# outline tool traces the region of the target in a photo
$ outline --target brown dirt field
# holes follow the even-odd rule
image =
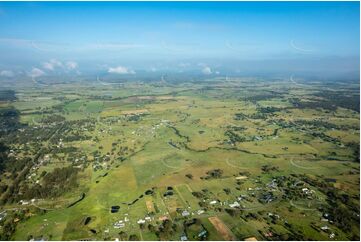
[[[146,203],[146,205],[148,212],[155,212],[154,205],[153,207],[153,202],[151,200],[147,200]]]
[[[245,241],[257,241],[256,237],[248,237],[250,238],[246,238]]]
[[[160,100],[177,100],[177,98],[172,96],[158,96],[157,99]]]
[[[247,179],[247,176],[240,176],[236,177],[236,180],[240,180]]]
[[[128,115],[132,114],[131,115],[144,113],[148,113],[149,111],[146,109],[142,109],[138,110],[131,110],[121,111],[120,113],[124,115]]]
[[[209,220],[219,233],[226,241],[233,241],[237,240],[230,230],[229,231],[228,227],[223,223],[224,222],[217,217],[208,217]]]

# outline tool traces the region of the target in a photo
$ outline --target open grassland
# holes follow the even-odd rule
[[[343,107],[329,107],[319,100],[327,100],[314,94],[327,89],[320,84],[290,85],[281,80],[272,82],[237,78],[227,81],[214,79],[192,85],[188,83],[141,83],[133,82],[117,84],[102,83],[73,85],[61,84],[34,89],[17,89],[18,100],[1,104],[1,108],[13,107],[19,112],[19,130],[1,139],[11,145],[13,157],[31,158],[25,165],[29,171],[18,184],[21,195],[13,195],[6,189],[1,198],[9,197],[1,206],[7,214],[15,228],[9,239],[90,240],[136,239],[141,240],[178,240],[185,237],[189,240],[243,240],[249,238],[277,240],[347,240],[359,238],[358,218],[359,194],[359,161],[357,161],[359,141],[359,112]],[[49,193],[44,187],[62,169],[74,169],[76,176],[66,173],[69,184],[55,186],[59,193]],[[2,175],[1,184],[11,185],[11,171]],[[351,211],[340,219],[337,213]],[[35,195],[27,194],[26,189],[32,189]],[[22,173],[15,168],[13,174]],[[312,100],[314,108],[307,103]]]

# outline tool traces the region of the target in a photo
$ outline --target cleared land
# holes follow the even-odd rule
[[[228,241],[232,241],[237,240],[234,235],[230,232],[226,225],[217,217],[208,217],[209,220],[216,229],[222,236],[224,240]]]
[[[271,240],[359,240],[359,234],[359,114],[358,110],[359,84],[308,82],[296,86],[286,80],[266,80],[251,78],[213,78],[196,82],[172,82],[168,83],[125,81],[120,84],[109,84],[78,82],[43,85],[35,88],[31,86],[14,87],[8,94],[17,97],[0,102],[1,147],[1,199],[1,240],[116,240],[179,240],[185,237],[189,240],[242,240],[246,239]]]

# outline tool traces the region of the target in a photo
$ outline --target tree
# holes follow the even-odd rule
[[[122,231],[120,232],[119,233],[120,239],[123,241],[127,240],[128,236],[126,232]]]
[[[191,174],[186,174],[185,176],[190,179],[193,179],[193,175]]]
[[[145,229],[145,225],[143,224],[139,224],[140,229],[143,230]]]
[[[129,236],[129,241],[139,241],[139,239],[137,235],[133,234]]]
[[[148,225],[148,230],[152,232],[155,232],[155,226],[154,226],[151,224]]]

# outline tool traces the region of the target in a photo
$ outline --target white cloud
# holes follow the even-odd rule
[[[122,66],[118,66],[113,68],[111,66],[108,70],[108,73],[123,74],[135,74],[135,71],[132,70],[126,67]]]
[[[55,59],[51,59],[50,61],[46,62],[44,62],[42,66],[44,67],[42,68],[52,71],[56,68],[58,67],[60,67],[58,68],[63,67],[63,63],[62,62]]]
[[[0,72],[0,76],[7,77],[13,77],[14,75],[13,71],[8,70],[4,70]]]
[[[38,68],[34,68],[30,71],[29,76],[34,78],[35,77],[39,77],[45,75],[45,72]]]
[[[44,62],[42,65],[44,69],[45,69],[53,71],[54,69],[54,65],[52,63],[48,62]]]
[[[56,59],[52,59],[48,61],[43,63],[42,62],[42,67],[46,70],[52,71],[56,70],[65,71],[69,71],[77,69],[78,65],[78,63],[74,61],[71,61],[63,62]]]
[[[202,69],[202,73],[206,75],[212,74],[212,71],[210,67],[207,66]]]
[[[78,65],[78,63],[73,61],[69,61],[65,63],[65,65],[68,70],[72,70],[77,69]]]

